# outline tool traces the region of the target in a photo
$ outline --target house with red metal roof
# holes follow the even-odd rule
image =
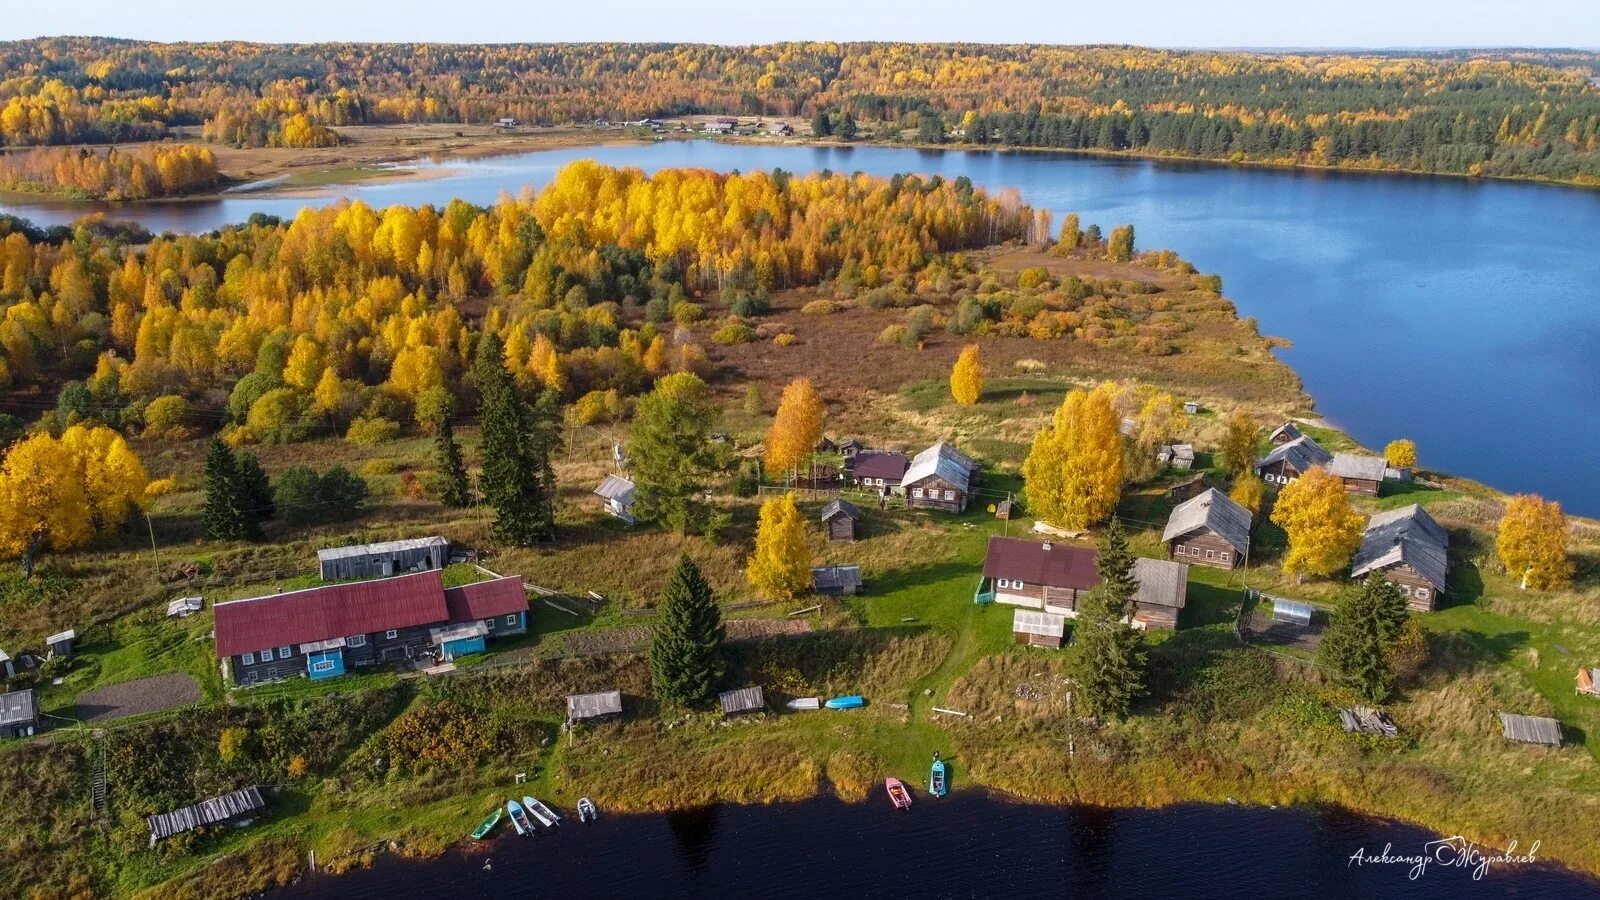
[[[226,679],[243,686],[303,675],[318,680],[339,676],[352,668],[424,658],[445,660],[484,650],[487,638],[526,632],[528,606],[520,578],[507,577],[446,589],[438,569],[400,576],[335,584],[214,604],[216,644]]]

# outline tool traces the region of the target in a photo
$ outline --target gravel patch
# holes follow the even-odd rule
[[[87,723],[96,723],[198,703],[202,698],[200,687],[191,675],[184,673],[169,673],[83,692],[76,699],[76,717]]]

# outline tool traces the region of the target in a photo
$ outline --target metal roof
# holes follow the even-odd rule
[[[594,493],[608,500],[616,499],[625,501],[634,492],[635,486],[632,481],[622,476],[614,474],[608,474],[594,491]]]
[[[1137,607],[1160,606],[1182,609],[1186,604],[1189,565],[1173,561],[1140,557],[1135,559],[1132,573],[1139,586],[1134,601]]]
[[[437,645],[480,637],[486,637],[490,631],[483,621],[475,620],[467,622],[454,624],[430,629],[430,642]]]
[[[863,451],[857,455],[850,470],[855,478],[881,478],[898,485],[911,462],[905,454],[895,451]]]
[[[821,512],[820,519],[825,523],[840,515],[844,515],[852,519],[858,519],[860,515],[858,508],[853,504],[841,498],[835,498],[824,505]]]
[[[1287,443],[1275,447],[1255,464],[1257,471],[1280,460],[1287,460],[1296,471],[1303,472],[1320,465],[1326,466],[1334,457],[1308,436],[1302,436]]]
[[[253,786],[167,813],[149,816],[146,820],[151,834],[151,842],[203,826],[214,824],[247,815],[265,808],[265,802],[258,788]]]
[[[832,565],[812,569],[814,589],[821,592],[831,589],[859,589],[863,583],[860,565]]]
[[[449,616],[439,569],[393,577],[328,585],[267,596],[213,604],[217,649],[220,656],[232,656],[265,648],[320,641],[332,638],[446,622]]]
[[[431,537],[407,539],[367,544],[360,544],[319,550],[317,554],[319,561],[323,561],[370,556],[378,556],[402,552],[410,550],[449,545],[443,537],[433,536]]]
[[[456,623],[486,619],[525,611],[529,608],[526,594],[521,577],[509,576],[492,580],[473,583],[445,590],[444,594],[449,622]]]
[[[204,598],[196,596],[176,599],[170,602],[167,607],[167,617],[186,615],[202,610],[204,606]]]
[[[1377,481],[1381,482],[1384,478],[1388,467],[1385,458],[1359,454],[1343,453],[1335,453],[1327,466],[1329,473],[1344,478]]]
[[[1064,638],[1066,627],[1066,616],[1033,610],[1019,609],[1014,612],[1012,633],[1021,633],[1056,638]]]
[[[1562,740],[1560,723],[1554,718],[1505,713],[1501,712],[1499,716],[1505,738],[1515,741],[1550,746],[1559,746]]]
[[[1310,604],[1278,597],[1272,597],[1273,609],[1273,618],[1304,625],[1310,625],[1315,610]]]
[[[46,640],[47,645],[51,645],[62,642],[75,640],[77,636],[74,629],[69,629],[60,633],[49,636]]]
[[[929,477],[936,476],[964,492],[968,491],[970,478],[975,465],[971,459],[947,443],[940,442],[917,454],[912,460],[900,482],[904,485],[910,485]]]
[[[1216,488],[1210,488],[1174,507],[1163,533],[1163,542],[1171,541],[1202,529],[1209,530],[1225,541],[1241,555],[1248,553],[1252,524],[1252,514]]]
[[[600,692],[570,695],[566,698],[568,719],[574,721],[611,715],[619,715],[622,711],[622,703],[620,691],[613,690]]]
[[[1352,567],[1352,576],[1357,577],[1399,563],[1407,564],[1439,591],[1445,590],[1449,567],[1447,533],[1421,506],[1413,504],[1402,508],[1378,513],[1369,520]]]
[[[1000,578],[1020,580],[1027,584],[1088,590],[1101,582],[1095,566],[1097,553],[1093,548],[993,535],[988,542],[983,573],[985,578]]]
[[[720,693],[719,701],[724,714],[733,714],[761,710],[765,708],[764,698],[762,689],[759,685]]]
[[[1286,436],[1291,440],[1301,437],[1302,433],[1294,422],[1286,422],[1273,430],[1269,435],[1269,441],[1275,441],[1281,436]]]
[[[35,693],[33,689],[28,689],[0,694],[0,725],[9,725],[26,722],[34,721],[36,717]]]

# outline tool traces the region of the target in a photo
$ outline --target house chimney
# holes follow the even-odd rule
[[[1048,540],[1042,544],[1042,548],[1044,551],[1048,551],[1052,549],[1052,544]]]

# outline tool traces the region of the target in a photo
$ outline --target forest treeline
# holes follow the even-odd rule
[[[85,147],[61,148],[37,148],[0,155],[0,189],[60,193],[80,199],[133,200],[173,196],[214,187],[221,181],[213,150],[202,146],[157,144],[123,151],[114,146],[101,151]]]
[[[125,140],[160,136],[171,125],[201,125],[210,140],[256,146],[328,146],[342,124],[414,122],[486,123],[503,116],[552,124],[706,113],[810,117],[820,112],[873,124],[874,139],[1030,146],[1600,182],[1600,92],[1590,83],[1597,57],[1577,52],[1500,51],[1385,54],[1285,54],[1021,45],[792,43],[749,47],[656,44],[486,45],[358,44],[270,45],[236,43],[158,44],[95,38],[47,38],[0,45],[0,140],[12,145]]]
[[[504,343],[507,370],[526,389],[574,399],[598,391],[620,398],[646,390],[658,374],[705,369],[707,359],[690,326],[714,316],[738,323],[765,311],[767,291],[847,274],[869,286],[938,266],[955,251],[1043,234],[1049,224],[1011,193],[993,198],[966,181],[771,172],[725,175],[696,169],[644,173],[578,161],[564,168],[545,189],[484,208],[453,200],[447,207],[373,209],[359,202],[303,210],[290,222],[263,217],[207,235],[147,237],[137,246],[83,227],[70,236],[17,230],[0,239],[0,386],[18,389],[5,401],[15,414],[52,413],[64,424],[91,419],[157,436],[225,428],[234,441],[283,442],[346,427],[352,440],[387,435],[439,408],[472,409],[472,398],[460,394],[479,336],[492,332]]]

